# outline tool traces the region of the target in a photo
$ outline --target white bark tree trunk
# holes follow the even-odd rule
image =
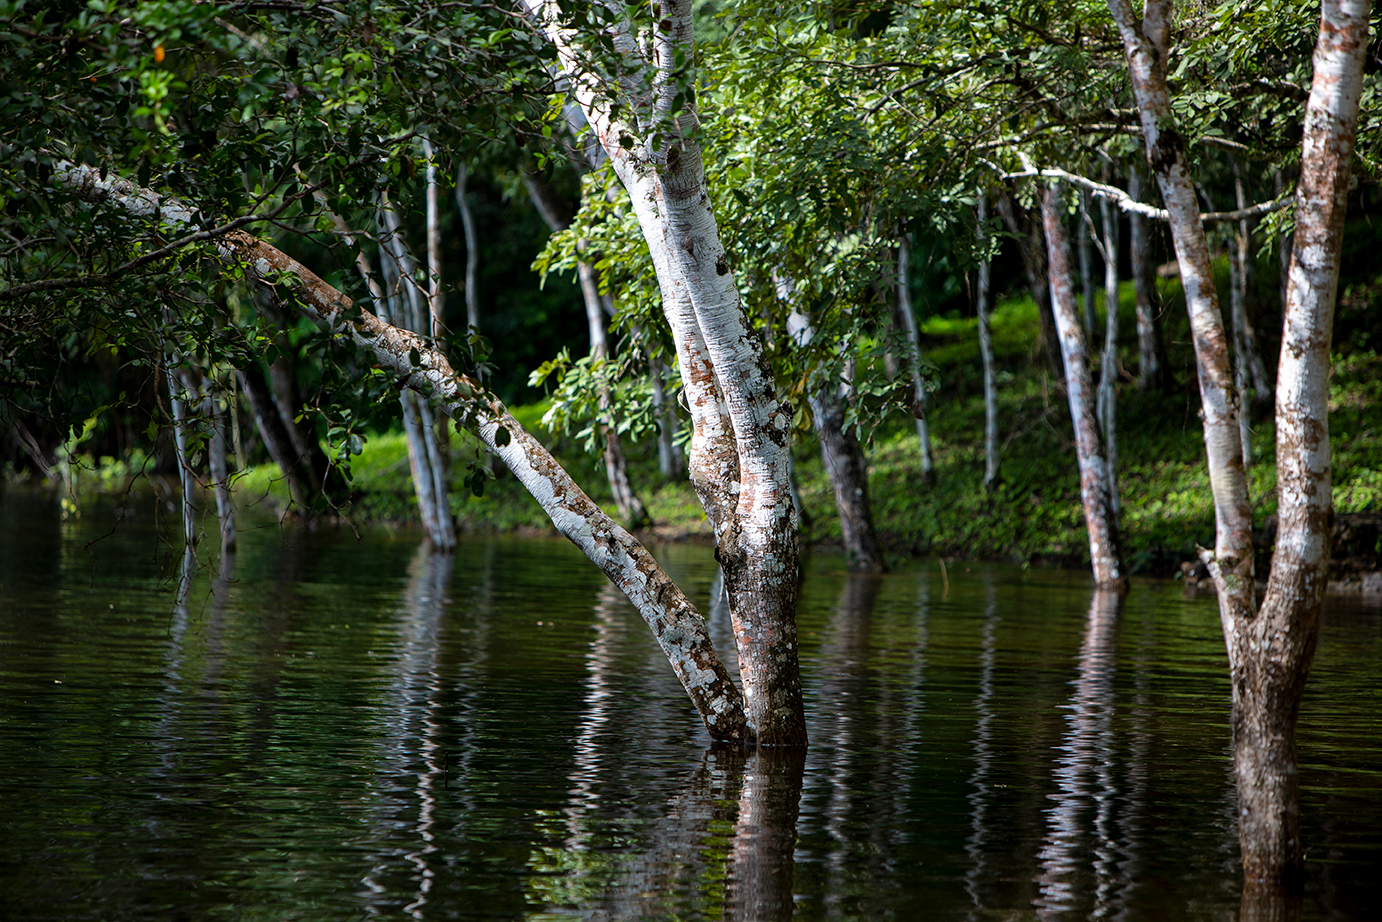
[[[868,496],[867,461],[855,435],[846,424],[847,397],[840,382],[825,381],[812,388],[808,396],[813,425],[818,439],[824,468],[834,493],[848,569],[857,573],[880,573],[886,569],[884,559],[874,528]],[[809,319],[800,309],[793,309],[787,323],[788,332],[799,346],[806,346],[814,335]],[[779,296],[788,299],[790,284],[779,284]]]
[[[1081,494],[1089,538],[1092,570],[1097,588],[1104,589],[1125,589],[1127,581],[1122,561],[1117,521],[1113,508],[1106,458],[1101,443],[1094,403],[1095,397],[1084,334],[1071,276],[1068,237],[1063,221],[1058,183],[1042,191],[1041,210],[1047,245],[1051,303],[1063,357],[1068,402],[1073,423],[1080,474]]]
[[[164,353],[164,374],[168,392],[174,439],[175,454],[179,477],[179,504],[183,549],[175,605],[176,609],[185,609],[195,565],[196,515],[193,494],[195,479],[188,452],[190,425],[184,391],[172,363],[176,358],[170,353]]]
[[[984,254],[978,262],[976,292],[976,310],[978,318],[978,332],[983,374],[985,409],[985,469],[983,484],[985,490],[991,492],[996,488],[999,471],[998,437],[995,363],[989,317],[990,277],[990,262],[987,255],[988,239],[988,195],[980,192],[977,209],[980,249]]]
[[[410,391],[403,390],[400,399],[411,472],[423,525],[434,548],[447,553],[456,547],[455,524],[450,510],[443,452],[439,442],[433,413],[427,400]],[[375,302],[390,314],[392,323],[427,336],[431,341],[434,322],[416,278],[417,266],[403,239],[401,223],[396,212],[382,199],[377,217],[383,280],[383,300]],[[357,264],[369,284],[368,263],[357,260]]]
[[[1218,592],[1232,680],[1234,749],[1240,846],[1247,891],[1273,888],[1297,874],[1302,860],[1295,733],[1301,697],[1313,657],[1327,578],[1333,515],[1327,407],[1327,381],[1339,258],[1368,35],[1369,4],[1364,0],[1324,0],[1314,62],[1314,79],[1306,111],[1295,237],[1288,274],[1276,399],[1278,486],[1278,536],[1266,593],[1260,609],[1255,605],[1246,481],[1236,440],[1238,399],[1229,376],[1222,321],[1211,295],[1189,301],[1196,344],[1218,530],[1215,553],[1203,553]],[[1172,129],[1164,67],[1169,0],[1149,2],[1144,20],[1137,20],[1126,0],[1109,0],[1126,48],[1150,159],[1166,198],[1183,279],[1200,279],[1207,251],[1194,209],[1181,142]]]
[[[350,340],[399,377],[401,384],[438,403],[451,417],[467,427],[504,462],[550,516],[556,529],[574,543],[628,596],[651,629],[713,738],[741,743],[755,736],[745,714],[742,696],[715,653],[701,615],[636,539],[599,509],[541,445],[510,415],[501,402],[484,392],[478,384],[453,370],[445,356],[423,337],[380,320],[280,250],[242,231],[232,231],[216,239],[222,258],[254,280],[293,278],[291,292],[302,315],[327,325],[335,334]],[[90,167],[61,162],[55,170],[54,181],[88,201],[106,203],[140,218],[159,213],[164,221],[188,227],[193,211],[177,202]]]
[[[1174,123],[1166,81],[1166,62],[1171,10],[1170,0],[1148,0],[1142,20],[1136,17],[1128,0],[1108,0],[1123,40],[1151,170],[1157,179],[1167,211],[1194,341],[1202,403],[1203,428],[1216,513],[1215,566],[1232,584],[1221,600],[1237,612],[1252,610],[1253,569],[1250,507],[1242,464],[1239,428],[1240,398],[1233,384],[1225,333],[1212,274],[1210,254],[1180,135],[1171,127]]]
[[[1273,390],[1257,341],[1256,333],[1248,314],[1248,293],[1250,289],[1254,262],[1250,221],[1245,217],[1236,224],[1235,249],[1236,263],[1238,267],[1237,280],[1233,293],[1232,313],[1236,349],[1242,353],[1254,393],[1253,402],[1266,402]],[[1233,168],[1237,209],[1242,210],[1249,206],[1238,161],[1234,158],[1230,161]]]
[[[465,300],[467,316],[468,333],[479,329],[480,322],[477,285],[478,253],[478,240],[472,212],[469,206],[467,195],[468,169],[462,161],[458,167],[455,191],[455,198],[461,218],[466,249],[465,290]]]
[[[1119,247],[1119,213],[1107,199],[1101,199],[1100,203],[1103,231],[1100,249],[1104,264],[1104,283],[1106,310],[1105,332],[1097,400],[1097,412],[1103,435],[1111,509],[1116,520],[1119,514],[1120,503],[1117,475],[1116,402],[1116,386],[1118,375],[1119,293],[1118,259]]]
[[[653,28],[642,44],[626,22],[615,23],[607,32],[618,54],[646,70],[647,81],[606,82],[575,30],[565,26],[556,0],[525,0],[524,5],[541,24],[555,47],[574,96],[629,194],[656,268],[694,426],[690,460],[691,478],[716,533],[716,556],[725,572],[748,713],[763,744],[802,745],[806,738],[797,655],[795,611],[798,578],[797,521],[788,486],[791,413],[779,403],[760,342],[747,321],[710,205],[699,144],[694,137],[694,46],[690,0],[664,0]],[[616,91],[621,97],[618,118],[611,107]]]
[[[1082,189],[1079,193],[1077,248],[1080,274],[1082,315],[1086,340],[1093,342],[1096,331],[1095,290],[1091,248],[1092,221],[1089,212],[1089,195]]]
[[[931,483],[934,479],[934,463],[928,422],[925,416],[926,394],[921,373],[919,332],[914,313],[909,284],[911,235],[904,233],[899,239],[897,259],[897,315],[901,318],[910,346],[908,358],[908,367],[912,380],[914,399],[913,411],[919,446],[921,475],[924,483]]]
[[[1156,382],[1160,371],[1157,343],[1156,314],[1153,302],[1154,288],[1153,269],[1145,218],[1133,210],[1129,216],[1130,251],[1136,298],[1136,319],[1139,361],[1137,383],[1138,390],[1146,390]],[[1128,173],[1128,194],[1135,201],[1142,201],[1142,171],[1134,165]]]

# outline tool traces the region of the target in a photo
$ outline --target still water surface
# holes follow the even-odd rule
[[[61,523],[52,503],[14,494],[0,498],[0,919],[826,919],[1233,918],[1240,912],[1224,654],[1213,599],[1184,599],[1176,583],[1139,583],[1125,602],[1094,596],[1082,574],[1009,568],[910,562],[882,579],[848,578],[834,555],[810,556],[799,621],[812,745],[804,757],[714,751],[639,616],[572,547],[558,540],[470,539],[451,557],[429,557],[413,535],[260,529],[244,533],[230,580],[200,575],[185,613],[173,611],[169,546],[148,512],[137,511],[109,535],[109,512]],[[1382,918],[1382,612],[1355,600],[1332,600],[1304,710],[1301,745],[1309,884],[1298,911],[1303,918]],[[656,553],[691,597],[709,605],[716,571],[708,547],[666,546]],[[722,649],[729,629],[712,614]]]

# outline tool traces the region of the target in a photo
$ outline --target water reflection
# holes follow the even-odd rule
[[[412,895],[402,910],[415,918],[423,918],[435,877],[437,794],[448,768],[442,745],[442,681],[439,663],[443,616],[455,560],[451,554],[435,553],[426,541],[417,550],[409,566],[409,579],[398,621],[398,654],[392,682],[380,707],[385,733],[380,745],[381,779],[378,794],[377,836],[382,840],[396,839],[400,827],[407,830],[406,846],[383,849],[361,882],[374,897],[366,908],[371,916],[397,909],[398,896],[383,879],[397,868],[399,858],[411,866]]]
[[[973,906],[970,919],[987,910],[981,890],[989,875],[986,859],[987,848],[993,836],[989,823],[991,765],[994,757],[992,742],[994,679],[997,628],[1001,620],[997,612],[997,586],[987,585],[979,663],[979,690],[974,700],[975,722],[973,741],[974,769],[968,780],[972,789],[967,796],[970,807],[970,833],[966,840],[965,849],[969,862],[965,877],[965,885]]]
[[[639,617],[576,552],[549,541],[464,542],[456,566],[392,535],[345,541],[271,531],[244,533],[234,583],[201,570],[185,614],[169,614],[166,560],[147,529],[88,545],[95,527],[29,531],[0,505],[0,620],[0,919],[235,918],[661,919],[1060,918],[1377,918],[1376,830],[1382,827],[1382,741],[1375,676],[1382,626],[1376,609],[1330,607],[1302,721],[1303,833],[1311,844],[1305,904],[1242,892],[1235,857],[1223,646],[1212,601],[1184,601],[1176,586],[1140,585],[1118,611],[1060,573],[951,568],[948,597],[935,563],[876,579],[844,577],[821,555],[807,565],[800,624],[813,744],[801,765],[776,754],[713,750]],[[716,569],[707,548],[672,548],[684,584],[706,599]]]
[[[1055,805],[1048,809],[1048,832],[1040,854],[1039,896],[1036,902],[1039,917],[1046,918],[1074,909],[1080,896],[1077,886],[1083,861],[1086,813],[1093,807],[1093,905],[1091,919],[1108,916],[1116,883],[1113,814],[1116,792],[1112,778],[1114,687],[1118,619],[1124,594],[1101,590],[1095,591],[1079,656],[1078,671],[1066,721],[1068,725],[1054,773],[1058,791],[1050,796]]]

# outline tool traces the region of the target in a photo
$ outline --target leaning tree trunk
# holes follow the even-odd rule
[[[977,268],[976,307],[978,319],[978,333],[983,372],[985,411],[985,469],[983,484],[986,491],[991,492],[996,488],[999,468],[995,365],[989,317],[990,276],[990,261],[988,255],[988,195],[980,192],[977,214],[981,255]]]
[[[1094,394],[1085,339],[1071,275],[1069,245],[1059,200],[1060,186],[1056,184],[1045,189],[1042,195],[1041,210],[1047,242],[1051,302],[1063,357],[1068,402],[1074,428],[1081,487],[1081,496],[1089,538],[1092,570],[1097,588],[1115,589],[1126,586],[1116,515],[1113,510],[1107,463],[1100,440],[1098,422],[1095,415]]]
[[[1167,202],[1183,278],[1198,289],[1186,288],[1196,345],[1217,524],[1215,552],[1202,552],[1218,592],[1232,680],[1234,748],[1240,845],[1246,888],[1272,887],[1295,876],[1302,862],[1295,732],[1301,698],[1314,653],[1327,578],[1333,510],[1327,407],[1327,378],[1341,244],[1368,33],[1369,4],[1364,0],[1327,0],[1323,3],[1311,94],[1306,109],[1296,229],[1288,275],[1277,391],[1278,537],[1262,608],[1255,606],[1247,484],[1237,442],[1238,397],[1229,377],[1225,335],[1211,285],[1206,296],[1198,290],[1207,272],[1207,252],[1179,138],[1173,130],[1165,77],[1168,0],[1148,4],[1145,22],[1137,20],[1126,0],[1109,0],[1124,41],[1150,159]]]
[[[258,283],[288,285],[302,314],[358,347],[405,386],[436,402],[455,420],[469,428],[496,456],[500,457],[550,517],[555,527],[585,553],[634,604],[652,631],[713,739],[739,743],[754,738],[739,691],[716,655],[703,618],[642,545],[594,504],[552,457],[508,412],[501,402],[473,380],[453,370],[446,357],[425,338],[381,321],[282,251],[240,230],[210,235],[230,270]],[[87,201],[116,207],[134,219],[159,215],[166,224],[189,229],[193,212],[186,206],[96,168],[61,162],[55,165],[54,182]]]

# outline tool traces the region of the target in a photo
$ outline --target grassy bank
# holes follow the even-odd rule
[[[900,417],[876,432],[870,446],[871,494],[877,526],[894,555],[929,554],[1078,566],[1088,561],[1073,440],[1062,389],[1033,359],[1037,315],[1030,299],[1002,303],[992,319],[999,364],[999,423],[1002,446],[1001,482],[993,493],[983,491],[983,400],[974,320],[934,318],[925,326],[927,356],[939,366],[941,387],[931,398],[929,416],[936,467],[935,483],[923,485],[913,422]],[[1166,574],[1194,556],[1195,544],[1212,544],[1213,520],[1194,380],[1187,375],[1174,390],[1138,392],[1126,374],[1118,397],[1119,477],[1126,560],[1134,572]],[[1331,385],[1336,510],[1342,514],[1382,509],[1382,357],[1362,350],[1335,360]],[[347,515],[362,521],[415,522],[416,516],[404,441],[398,433],[375,434],[353,465],[356,493]],[[708,528],[687,482],[664,483],[658,474],[653,443],[626,445],[635,486],[650,507],[659,537],[708,536]],[[512,478],[500,476],[477,498],[457,487],[452,500],[460,527],[471,530],[551,529],[538,507]],[[814,444],[800,444],[795,458],[812,542],[840,540],[831,491]],[[540,405],[515,409],[521,422],[540,436],[598,503],[613,509],[600,460],[582,453],[573,440],[543,431]],[[1254,463],[1250,469],[1255,522],[1260,529],[1275,512],[1274,436],[1269,407],[1254,411]],[[287,496],[271,467],[249,470],[238,482],[242,501]],[[1189,349],[1171,328],[1172,366],[1186,368]],[[475,448],[456,439],[457,475]],[[1133,330],[1130,294],[1122,309],[1125,330]]]

